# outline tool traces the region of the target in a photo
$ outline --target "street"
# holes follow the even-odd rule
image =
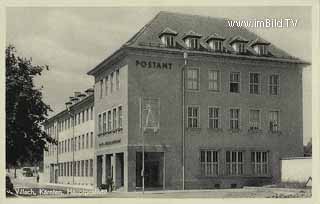
[[[18,197],[61,198],[142,198],[140,197],[147,198],[297,198],[311,198],[311,188],[307,189],[263,188],[265,187],[248,187],[236,189],[218,189],[206,190],[202,189],[196,190],[169,190],[145,191],[143,194],[141,191],[133,192],[120,192],[122,191],[109,192],[97,190],[93,190],[90,186],[85,186],[81,187],[55,184],[37,183],[35,177],[23,177],[19,176],[15,179],[11,179],[18,194]]]

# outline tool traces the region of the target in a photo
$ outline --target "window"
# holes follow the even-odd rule
[[[85,160],[85,175],[87,178],[88,174],[88,160]]]
[[[90,159],[90,175],[92,178],[93,174],[93,161],[94,160]]]
[[[103,130],[102,130],[104,134],[107,130],[106,129],[106,112],[104,112],[103,115],[103,122],[102,126]]]
[[[83,109],[82,114],[82,123],[86,122],[85,121],[85,111]]]
[[[80,173],[81,170],[80,161],[76,162],[79,164],[77,165],[78,171],[78,176],[81,176],[81,171]]]
[[[85,147],[84,144],[85,146],[85,135],[82,135],[82,149],[86,148]]]
[[[226,171],[227,175],[242,175],[243,173],[243,153],[239,151],[226,151]]]
[[[93,120],[93,105],[91,108],[90,115],[90,119]]]
[[[269,95],[279,95],[279,75],[275,74],[271,75],[269,77]]]
[[[119,73],[119,69],[117,69],[116,72],[116,90],[119,90],[120,86]]]
[[[81,160],[81,175],[83,178],[84,174],[84,160]]]
[[[70,176],[74,175],[72,174],[73,172],[73,163],[71,162],[69,162],[70,168]]]
[[[108,93],[108,86],[109,80],[107,75],[105,78],[105,94],[107,97]]]
[[[174,47],[174,39],[173,35],[163,35],[161,38],[162,43],[166,46],[164,47]]]
[[[102,133],[102,121],[101,114],[99,114],[98,117],[98,132],[99,134]]]
[[[254,46],[254,49],[257,54],[261,56],[263,55],[267,55],[268,53],[267,45],[260,45],[262,44]]]
[[[67,142],[67,152],[70,152],[70,139],[68,139]]]
[[[255,175],[267,175],[268,173],[268,152],[251,152],[251,165],[252,173]]]
[[[111,73],[110,76],[110,93],[114,92],[113,91],[113,86],[114,88],[113,83],[113,73]]]
[[[260,129],[260,110],[250,110],[249,118],[249,122],[250,130]]]
[[[199,107],[194,106],[192,107],[188,107],[188,116],[187,114],[188,118],[188,128],[198,128],[200,127],[199,122]]]
[[[222,41],[220,40],[211,40],[210,42],[209,40],[209,45],[210,49],[216,52],[221,52],[222,50]]]
[[[74,140],[74,150],[77,151],[77,137],[75,137]]]
[[[78,124],[80,124],[80,122],[81,120],[80,121],[81,117],[80,119],[81,113],[78,113]]]
[[[69,171],[70,173],[69,166],[69,162],[64,163],[66,164],[66,176],[69,176]]]
[[[209,128],[219,128],[220,124],[219,126],[219,108],[215,107],[209,107],[208,112],[208,118],[209,124]]]
[[[104,79],[100,80],[100,98],[102,98],[103,92],[103,80]]]
[[[76,127],[77,123],[77,114],[75,114],[74,117],[74,124]],[[60,128],[60,130],[61,130],[61,129]]]
[[[258,73],[252,73],[248,74],[250,75],[249,85],[250,89],[250,94],[260,94],[260,74]]]
[[[122,128],[122,106],[119,106],[118,109],[118,128]]]
[[[81,147],[81,136],[79,136],[78,139],[78,148],[80,151]]]
[[[279,111],[270,111],[269,114],[269,129],[271,132],[275,132],[279,131],[280,127],[279,120]]]
[[[111,118],[111,111],[108,111],[108,131],[111,131],[111,121],[112,123]]]
[[[216,70],[209,70],[208,73],[208,89],[212,91],[219,91],[220,89],[220,72]]]
[[[90,139],[90,147],[93,148],[93,132],[91,132]]]
[[[188,48],[193,49],[199,49],[199,39],[197,38],[187,38],[185,42]]]
[[[235,93],[239,93],[240,91],[240,73],[238,72],[231,72],[230,75],[230,92]]]
[[[199,69],[187,69],[187,89],[190,90],[199,90]]]
[[[73,164],[73,176],[76,176],[76,161],[74,161]]]
[[[115,130],[117,127],[117,112],[116,114],[117,109],[115,107],[113,110],[113,124],[112,122],[113,126],[113,130]]]
[[[201,150],[200,153],[200,157],[201,175],[204,176],[217,176],[219,167],[218,164],[218,153],[217,151],[207,150]]]
[[[230,129],[239,129],[239,122],[240,114],[239,116],[240,112],[240,109],[235,108],[231,108],[233,109],[230,109]]]
[[[90,120],[89,119],[89,108],[87,108],[86,111],[86,121]]]
[[[235,51],[235,52],[240,53],[245,53],[246,52],[245,47],[245,43],[241,42],[236,42],[238,43],[233,43],[233,45],[232,46]]]
[[[89,148],[89,133],[87,133],[86,136],[86,148]]]

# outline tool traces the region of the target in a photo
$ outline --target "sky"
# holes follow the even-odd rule
[[[50,71],[44,71],[41,77],[36,78],[37,87],[43,86],[44,101],[55,111],[49,114],[54,115],[65,108],[65,103],[74,91],[82,91],[93,86],[93,77],[85,74],[116,50],[128,40],[156,15],[160,11],[167,11],[217,17],[223,17],[235,20],[270,19],[290,18],[298,21],[297,26],[288,28],[254,28],[250,30],[294,56],[310,62],[312,54],[312,44],[311,7],[106,7],[102,8],[42,7],[12,7],[6,9],[7,15],[6,44],[13,44],[18,49],[18,54],[27,58],[32,57],[33,64],[49,65]],[[304,132],[304,144],[311,138],[311,66],[304,68],[303,74]]]

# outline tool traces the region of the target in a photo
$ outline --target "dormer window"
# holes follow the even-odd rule
[[[193,31],[189,31],[188,34],[187,32],[183,38],[184,41],[188,49],[199,49],[200,47],[200,42],[199,42],[201,37],[202,37],[201,35]]]
[[[235,52],[239,54],[243,54],[246,53],[246,43],[250,42],[249,41],[239,36],[234,37],[231,41],[230,44],[232,47],[234,51]]]
[[[172,35],[165,34],[167,35],[162,35],[161,40],[164,46],[167,47],[175,47],[174,36]]]
[[[186,44],[189,49],[199,49],[199,39],[197,38],[190,38],[192,37],[185,39],[185,42]]]
[[[267,46],[265,45],[255,45],[254,48],[255,52],[259,55],[267,55],[268,51],[267,50]]]
[[[257,55],[262,56],[268,55],[268,46],[270,43],[262,39],[258,39],[254,40],[251,44],[251,45],[253,49]]]
[[[167,27],[167,28],[164,29],[159,35],[159,37],[163,45],[166,47],[172,48],[175,47],[175,41],[174,39],[175,37],[178,33],[175,31]]]
[[[234,51],[238,53],[245,53],[245,43],[241,42],[235,42],[237,43],[233,43],[232,48],[233,46]]]
[[[209,36],[206,41],[208,43],[209,47],[209,49],[215,52],[222,52],[223,50],[223,42],[225,39],[225,38],[215,33],[214,34]]]

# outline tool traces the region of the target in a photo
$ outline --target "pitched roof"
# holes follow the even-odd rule
[[[224,39],[226,38],[216,33],[215,33],[213,34],[212,34],[205,39],[205,42],[207,42],[212,39],[226,40]]]
[[[200,39],[200,43],[205,44],[208,37],[214,33],[219,33],[219,36],[222,36],[226,39],[223,45],[224,45],[226,50],[230,50],[229,43],[236,38],[242,39],[250,42],[257,39],[264,40],[260,37],[254,33],[250,31],[245,28],[232,28],[228,27],[227,21],[231,19],[210,17],[195,15],[176,13],[161,11],[133,37],[125,44],[125,46],[132,47],[146,47],[146,45],[161,45],[161,42],[159,38],[159,34],[168,27],[175,30],[178,33],[176,37],[177,43],[183,47],[181,48],[186,48],[183,39],[189,32],[195,33],[202,36]],[[276,58],[291,59],[297,59],[286,52],[280,49],[274,45],[270,44],[269,48],[269,52],[273,54],[271,55]]]
[[[250,43],[250,46],[257,45],[257,44],[264,45],[268,45],[271,43],[263,39],[259,38],[258,38],[256,39]]]
[[[201,38],[202,36],[202,35],[192,30],[188,30],[190,31],[186,32],[182,38],[183,39],[185,39],[187,37],[197,37]]]
[[[175,35],[179,34],[177,32],[168,27],[167,27],[158,35],[161,36],[164,34],[168,34]]]
[[[248,39],[242,37],[242,36],[237,35],[235,36],[229,40],[230,45],[231,44],[235,42],[249,42],[249,40],[246,40]]]
[[[202,48],[208,49],[208,45],[206,41],[210,36],[216,34],[225,38],[223,45],[223,54],[236,54],[230,44],[233,39],[238,36],[249,41],[244,47],[248,50],[247,55],[255,56],[255,55],[251,48],[251,43],[257,39],[260,41],[265,41],[261,37],[243,27],[237,28],[232,28],[228,26],[228,19],[224,18],[218,18],[195,15],[176,13],[161,11],[131,38],[121,47],[91,70],[86,73],[92,75],[98,72],[103,65],[124,54],[124,48],[142,48],[163,49],[167,49],[163,45],[159,36],[165,30],[176,33],[175,39],[177,47],[177,49],[188,49],[186,44],[183,39],[188,34],[195,34],[199,36],[199,42]],[[268,57],[272,57],[271,61],[277,58],[280,60],[291,61],[295,63],[310,64],[291,55],[274,45],[270,44],[268,47]],[[175,49],[174,47],[169,49]]]

